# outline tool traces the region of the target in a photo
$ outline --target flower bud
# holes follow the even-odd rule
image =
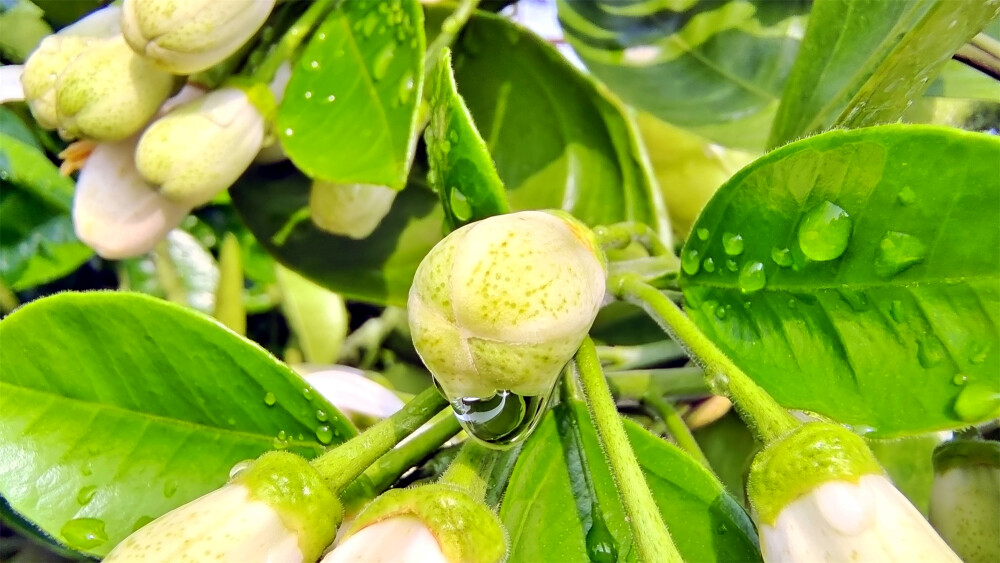
[[[263,25],[275,4],[275,0],[124,0],[122,17],[122,30],[130,46],[138,53],[148,58],[161,68],[175,74],[191,74],[205,70],[223,61],[248,41]]]
[[[364,239],[373,232],[388,213],[398,192],[385,186],[358,184],[338,184],[322,181],[315,181],[311,187],[309,204],[311,217],[314,224],[321,229],[336,235],[346,236],[355,239]]]
[[[757,520],[763,559],[768,562],[836,561],[927,562],[960,561],[910,502],[887,479],[862,438],[838,425],[822,423],[808,423],[770,444],[756,457],[750,469],[747,492]]]
[[[390,416],[404,406],[403,401],[390,390],[365,376],[363,371],[351,367],[338,365],[303,374],[304,379],[343,414],[349,418],[358,426],[370,426],[376,421]]]
[[[992,441],[970,440],[957,440],[940,445],[934,453],[935,476],[931,493],[929,517],[933,526],[966,563],[994,563],[1000,560],[1000,500],[1000,443]]]
[[[490,398],[500,389],[524,396],[548,395],[564,366],[572,357],[589,331],[604,297],[606,269],[604,258],[588,228],[563,212],[528,211],[492,217],[457,229],[436,245],[419,266],[408,297],[409,322],[416,351],[449,398]]]
[[[143,178],[158,189],[169,200],[193,206],[203,205],[232,185],[249,166],[260,149],[264,139],[265,119],[244,90],[232,86],[214,91],[174,109],[154,122],[142,135],[135,154],[135,163]]]
[[[408,489],[394,489],[383,494],[361,512],[336,548],[323,559],[321,563],[344,563],[386,561],[397,563],[498,563],[505,560],[507,548],[506,533],[495,514],[483,504],[474,500],[460,488],[445,484],[434,484]]]
[[[174,77],[156,68],[133,52],[120,35],[111,38],[93,42],[62,71],[56,82],[56,113],[60,134],[66,138],[85,137],[101,141],[114,141],[126,138],[138,131],[150,120],[174,88]]]
[[[269,452],[225,486],[161,516],[132,534],[112,550],[105,562],[231,561],[268,563],[277,561],[291,563],[315,561],[335,536],[342,512],[340,502],[319,473],[302,458],[287,452]]]

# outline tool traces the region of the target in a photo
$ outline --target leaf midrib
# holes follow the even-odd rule
[[[894,283],[890,280],[886,282],[853,284],[847,283],[791,286],[770,284],[770,281],[763,289],[746,295],[752,295],[767,292],[777,292],[782,291],[792,293],[801,293],[811,289],[819,291],[834,290],[864,290],[890,288],[901,288],[934,285],[952,285],[963,282],[990,281],[996,280],[1000,281],[1000,272],[971,276],[964,276],[956,278],[938,278]],[[688,283],[682,283],[683,288],[704,287],[718,289],[730,289],[742,292],[736,283],[730,284],[715,282],[703,282],[697,279],[688,278]]]

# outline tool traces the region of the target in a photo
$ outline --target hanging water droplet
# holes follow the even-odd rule
[[[792,265],[793,261],[790,250],[787,248],[780,248],[776,247],[772,249],[771,254],[772,261],[779,266],[784,267],[788,267]]]
[[[699,251],[690,247],[682,253],[682,270],[689,275],[695,275],[699,270],[701,266],[701,259]]]
[[[253,459],[248,459],[237,462],[233,465],[230,470],[228,475],[230,480],[235,478],[241,473],[250,467],[253,463]]]
[[[295,131],[291,128],[286,128],[283,132],[286,137],[290,137],[293,136],[294,132]]]
[[[902,205],[906,206],[910,205],[916,201],[916,195],[912,188],[908,186],[905,186],[899,191],[897,196],[898,200]]]
[[[316,428],[315,434],[320,443],[324,444],[328,444],[332,441],[333,433],[329,425],[323,425]]]
[[[543,414],[548,396],[523,396],[507,391],[501,391],[492,397],[486,398],[461,398],[451,402],[455,415],[466,432],[483,442],[496,446],[509,446],[527,437],[534,429]]]
[[[78,504],[82,506],[89,504],[93,499],[96,494],[97,490],[97,486],[89,485],[81,488],[78,492],[76,499]]]
[[[982,381],[977,381],[968,384],[961,390],[955,401],[953,408],[959,419],[971,423],[983,421],[1000,416],[1000,389],[990,382]]]
[[[399,102],[402,104],[407,104],[410,100],[415,87],[414,77],[411,73],[407,73],[401,81],[399,85],[398,96]]]
[[[900,323],[904,322],[905,317],[905,313],[902,302],[898,300],[895,300],[890,303],[889,312],[891,317],[895,322]]]
[[[311,91],[306,91],[303,96],[304,96],[305,99],[311,99],[313,96],[313,92]]]
[[[75,518],[66,522],[60,531],[60,535],[65,539],[67,544],[71,547],[79,549],[90,549],[102,545],[108,541],[108,537],[105,531],[105,524],[103,520],[92,518]]]
[[[884,278],[892,277],[920,262],[926,257],[926,246],[917,238],[906,233],[889,231],[880,241],[875,255],[874,266],[876,274]]]
[[[163,490],[163,494],[165,498],[170,498],[175,495],[178,489],[178,484],[174,481],[167,481],[164,485]]]
[[[593,563],[615,563],[618,559],[618,554],[615,540],[600,514],[600,508],[597,503],[593,503],[591,512],[592,522],[590,527],[586,535],[586,547],[588,558]]]
[[[854,312],[862,312],[868,309],[868,301],[866,296],[862,293],[851,289],[845,286],[837,289],[837,291],[840,296],[851,308]]]
[[[703,267],[706,272],[711,273],[715,271],[715,264],[713,259],[710,257],[704,261]]]
[[[326,101],[327,103],[331,103],[334,102],[336,98],[335,95],[331,94],[326,97]]]
[[[814,261],[827,261],[835,259],[842,255],[848,245],[852,229],[852,221],[847,212],[831,202],[826,201],[808,211],[803,217],[798,229],[798,240],[800,248],[805,256]]]
[[[732,256],[738,256],[744,251],[744,242],[743,238],[740,234],[728,233],[728,232],[723,234],[723,246],[726,254]]]
[[[377,81],[385,77],[394,54],[395,48],[395,43],[386,43],[380,52],[375,56],[372,67],[372,77]]]
[[[925,368],[930,368],[939,364],[944,359],[945,351],[940,343],[934,336],[932,336],[919,340],[917,350],[918,360],[921,366]]]
[[[470,219],[472,215],[472,211],[471,206],[463,193],[457,188],[451,188],[449,199],[451,210],[455,217],[460,221],[466,221]]]
[[[742,293],[752,293],[763,289],[766,284],[766,276],[763,264],[755,261],[746,263],[739,273],[738,280],[738,285]]]
[[[706,241],[709,237],[710,233],[709,229],[702,227],[703,228],[698,228],[696,232],[696,236],[702,241]]]
[[[316,417],[318,421],[323,422],[327,421],[328,417],[327,412],[321,409],[316,411]]]
[[[274,406],[277,402],[275,394],[272,392],[267,392],[265,395],[263,400],[265,405],[270,406]]]
[[[728,311],[728,307],[722,305],[718,305],[720,306],[716,307],[714,312],[716,317],[720,320],[724,320],[726,318]]]
[[[313,60],[309,62],[309,68],[313,70],[318,70],[320,66],[320,64],[318,60]]]
[[[275,449],[284,449],[288,447],[288,441],[286,432],[282,429],[278,434],[273,440],[272,444]]]
[[[304,398],[308,401],[312,401],[312,390],[307,387],[302,389],[302,393]]]
[[[738,265],[736,261],[732,259],[727,259],[726,261],[726,265],[727,269],[735,273],[738,269]]]
[[[957,373],[952,379],[952,383],[957,386],[963,386],[967,381],[969,377],[965,374],[961,373]]]

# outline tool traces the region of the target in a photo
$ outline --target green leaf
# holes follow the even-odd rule
[[[291,329],[296,336],[306,362],[323,365],[336,363],[348,331],[348,312],[341,296],[313,283],[292,271],[277,265],[276,270],[278,283],[282,294],[282,308]]]
[[[726,354],[786,407],[813,411],[886,437],[962,427],[1000,414],[1000,261],[1000,173],[1000,138],[936,127],[896,125],[827,133],[775,150],[741,171],[719,190],[700,216],[694,228],[706,236],[689,238],[682,253],[682,285],[692,319]]]
[[[38,150],[44,150],[29,126],[25,122],[20,115],[10,108],[5,105],[0,106],[0,133],[7,138],[12,138],[20,141]]]
[[[786,76],[792,68],[810,4],[803,0],[704,0],[624,3],[610,1],[559,0],[559,18],[568,41],[587,67],[628,103],[667,121],[730,147],[759,150],[765,145],[767,128],[777,108]]]
[[[216,301],[216,292],[219,282],[219,267],[211,253],[207,250],[190,233],[177,229],[168,232],[167,238],[158,245],[153,255],[158,288],[162,290],[162,296],[175,303],[186,305],[203,313],[210,314],[214,312]]]
[[[773,147],[797,138],[838,126],[853,128],[896,121],[910,104],[918,98],[959,47],[984,27],[989,20],[1000,14],[1000,0],[917,0],[906,2],[871,2],[867,0],[816,0],[810,19],[810,24],[797,60],[787,83],[780,108],[772,129],[769,144]]]
[[[471,19],[454,51],[457,87],[489,148],[513,210],[561,208],[592,225],[634,220],[658,226],[662,237],[669,237],[669,226],[662,202],[634,128],[619,105],[568,63],[546,42],[502,18],[477,12]],[[300,173],[283,164],[258,169],[244,176],[230,192],[235,206],[259,241],[282,263],[315,282],[349,298],[383,304],[404,305],[412,278],[421,259],[442,238],[444,215],[436,196],[427,188],[420,157],[411,171],[408,187],[398,195],[389,214],[369,237],[361,241],[331,235],[314,227],[307,214],[310,181]],[[437,21],[449,13],[445,8],[428,6],[428,20]]]
[[[405,185],[417,135],[418,107],[422,94],[425,43],[422,11],[418,0],[400,0],[390,3],[373,0],[353,0],[340,4],[319,27],[302,54],[289,82],[278,112],[276,129],[285,152],[300,169],[311,177],[338,183],[357,183],[382,185],[401,190]]]
[[[39,149],[16,138],[0,133],[0,230],[0,280],[14,290],[22,290],[63,277],[75,270],[93,255],[93,251],[77,239],[69,212],[73,190],[73,181],[59,174],[58,170]]]
[[[244,296],[245,281],[241,256],[241,251],[237,235],[227,232],[220,246],[219,255],[219,276],[215,294],[214,306],[212,315],[225,326],[242,336],[246,336],[246,312]]]
[[[0,494],[20,516],[43,530],[54,541],[93,556],[101,556],[140,525],[225,483],[232,465],[279,446],[311,458],[327,448],[316,438],[317,409],[325,410],[337,444],[355,433],[351,424],[292,371],[257,346],[227,330],[203,315],[143,295],[119,293],[64,293],[25,305],[0,323]]]
[[[615,541],[620,560],[635,561],[637,554],[630,548],[631,536],[612,478],[585,406],[574,401],[559,405],[545,417],[523,448],[511,477],[500,513],[511,539],[511,561],[589,561],[586,537],[594,522],[593,509],[600,509],[600,518]],[[654,497],[675,542],[686,561],[760,561],[756,534],[749,518],[713,475],[676,447],[652,435],[627,420],[625,426]],[[585,477],[582,464],[584,459],[590,475]],[[593,491],[586,483],[591,479]]]
[[[0,28],[4,29],[4,34],[0,41],[0,53],[8,60],[18,64],[23,63],[44,37],[52,33],[52,28],[42,19],[43,11],[31,2],[24,0],[17,0],[12,7],[6,8],[0,11]]]
[[[732,496],[745,505],[745,483],[751,462],[761,445],[754,437],[750,430],[735,412],[731,411],[726,416],[711,424],[693,431],[694,436],[714,471]]]
[[[447,220],[453,229],[468,223],[509,211],[503,184],[498,176],[488,151],[457,89],[453,75],[450,49],[444,48],[429,86],[430,120],[425,132],[432,187],[439,193]]]

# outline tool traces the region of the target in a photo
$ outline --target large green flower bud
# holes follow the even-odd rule
[[[492,217],[457,229],[436,245],[419,266],[408,297],[409,323],[416,350],[445,393],[451,398],[489,398],[502,389],[524,396],[548,395],[564,365],[571,359],[591,327],[605,294],[606,264],[590,229],[563,212],[527,211]]]
[[[136,165],[141,175],[168,199],[196,206],[209,202],[219,193],[230,187],[249,166],[261,148],[265,133],[265,121],[263,115],[244,90],[233,86],[214,91],[174,109],[154,122],[142,135],[135,154]],[[256,91],[267,91],[258,87]]]
[[[221,62],[235,52],[261,28],[275,4],[275,0],[125,0],[123,7],[122,27],[126,40],[136,52],[150,59],[161,68],[175,74],[191,74],[205,70]]]
[[[934,453],[935,476],[931,494],[929,516],[931,522],[941,535],[966,563],[995,563],[1000,560],[1000,475],[1000,443],[994,441],[972,440],[957,440],[940,445]]]
[[[60,134],[67,138],[85,137],[101,141],[113,141],[125,139],[140,130],[154,115],[159,107],[169,96],[174,86],[174,77],[158,69],[134,53],[120,35],[93,43],[60,74],[56,84],[56,112]]]

